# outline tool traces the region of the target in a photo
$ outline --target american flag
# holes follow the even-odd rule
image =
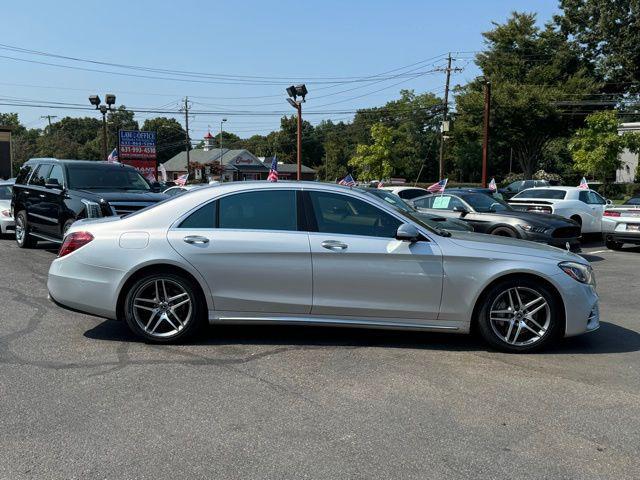
[[[384,187],[384,185],[382,181],[381,180],[379,183],[378,181],[377,188],[380,189]]]
[[[118,159],[119,160],[117,148],[114,148],[112,152],[108,155],[107,160],[108,163],[118,163]]]
[[[269,174],[267,178],[267,181],[273,182],[277,182],[278,181],[277,158],[274,154],[270,168]]]
[[[497,187],[496,183],[495,178],[492,178],[488,186],[489,190],[493,191],[493,192],[497,191]]]
[[[580,182],[579,186],[576,188],[583,189],[589,189],[589,186],[587,181],[585,177],[584,176]]]
[[[351,174],[348,174],[346,177],[339,182],[339,185],[347,186],[352,187],[356,186],[356,183]]]
[[[448,180],[449,179],[443,179],[427,188],[428,191],[432,193],[443,193],[445,190]]]
[[[179,186],[184,186],[186,183],[188,179],[189,174],[188,173],[178,177],[178,178],[174,180],[174,183]]]

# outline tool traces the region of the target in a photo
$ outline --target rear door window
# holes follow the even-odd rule
[[[26,184],[30,174],[33,170],[33,166],[31,165],[23,165],[20,170],[16,179],[16,184]]]
[[[297,217],[296,190],[269,190],[234,194],[218,199],[218,228],[235,229],[268,230],[297,231]]]
[[[31,177],[29,181],[29,185],[41,186],[45,185],[46,178],[47,178],[52,167],[50,164],[40,164],[35,171]]]

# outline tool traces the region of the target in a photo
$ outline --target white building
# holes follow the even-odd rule
[[[637,153],[633,153],[625,149],[625,151],[621,154],[620,158],[622,162],[621,168],[616,171],[616,182],[625,183],[630,183],[634,182],[639,161],[639,156]],[[640,133],[640,122],[635,122],[633,123],[622,123],[618,131],[621,134],[632,132]]]

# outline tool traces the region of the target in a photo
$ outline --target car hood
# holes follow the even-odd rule
[[[512,253],[522,255],[540,257],[560,261],[573,261],[584,264],[588,263],[580,256],[565,250],[543,244],[507,237],[468,232],[452,231],[450,240],[457,245],[475,250],[478,250],[501,253]]]
[[[0,209],[10,208],[11,202],[11,200],[8,200],[0,199]]]
[[[569,226],[573,226],[577,225],[573,221],[557,215],[542,213],[537,213],[518,211],[501,211],[499,212],[495,212],[495,215],[498,215],[520,219],[525,221],[530,224],[534,225],[558,227]]]
[[[103,199],[108,202],[158,202],[169,197],[162,193],[148,192],[129,190],[116,191],[110,190],[98,190],[76,190],[81,194],[85,194],[99,199]]]

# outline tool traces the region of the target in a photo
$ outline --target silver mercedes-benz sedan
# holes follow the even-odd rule
[[[563,250],[526,241],[465,232],[448,232],[431,228],[417,218],[363,192],[343,186],[300,182],[237,182],[193,190],[127,216],[76,221],[69,230],[49,272],[48,287],[51,299],[60,305],[111,319],[124,319],[135,333],[147,341],[163,343],[182,341],[207,323],[275,323],[348,326],[467,333],[476,329],[491,346],[507,351],[522,352],[539,348],[559,337],[576,335],[599,328],[598,299],[592,267],[581,257]]]

